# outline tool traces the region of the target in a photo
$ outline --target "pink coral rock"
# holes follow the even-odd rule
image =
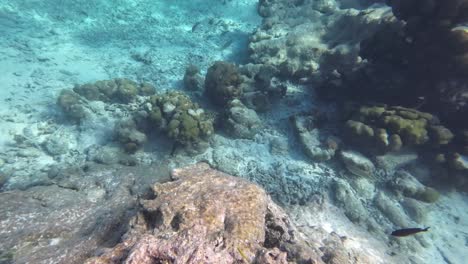
[[[293,227],[284,211],[272,202],[263,189],[245,180],[211,169],[205,162],[181,169],[174,170],[172,176],[174,181],[162,184],[156,184],[153,188],[156,195],[156,199],[140,201],[143,209],[131,222],[129,229],[122,242],[111,249],[106,250],[101,256],[89,259],[87,263],[184,263],[290,263],[287,261],[296,261],[302,263],[322,263],[320,251],[309,248]]]

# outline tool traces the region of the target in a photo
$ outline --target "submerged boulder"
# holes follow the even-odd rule
[[[225,124],[226,129],[228,133],[235,137],[240,138],[251,139],[255,136],[262,126],[262,122],[255,111],[246,107],[240,100],[235,99],[231,101],[228,105],[229,109],[227,110]]]
[[[333,158],[338,147],[338,142],[331,143],[331,140],[326,140],[325,139],[323,143],[320,136],[320,132],[317,128],[317,125],[319,122],[314,116],[310,115],[299,115],[293,117],[293,124],[298,134],[301,143],[306,153],[312,160],[317,161],[324,161],[329,160]]]
[[[355,175],[362,177],[369,177],[369,178],[373,177],[373,173],[375,172],[375,167],[371,160],[370,160],[362,154],[355,151],[341,151],[341,158],[345,165],[348,170],[349,171]]]
[[[152,200],[141,200],[142,211],[131,222],[130,229],[124,237],[124,241],[98,257],[89,259],[87,263],[221,263],[288,263],[292,261],[300,263],[322,263],[321,252],[307,245],[280,207],[274,204],[263,189],[243,179],[231,176],[212,169],[207,164],[202,163],[176,170],[172,174],[174,181],[163,184],[156,184],[153,188],[157,196]]]
[[[71,178],[76,179],[77,184],[73,186],[66,179],[60,180],[60,175],[55,178],[57,185],[32,187],[24,191],[14,190],[1,193],[0,200],[0,263],[35,263],[39,264],[52,263],[68,263],[73,264],[83,263],[98,247],[117,243],[120,236],[125,230],[125,225],[136,207],[136,200],[130,190],[134,185],[134,177],[130,174],[121,174],[108,171],[100,171],[81,176],[69,172],[65,174]]]

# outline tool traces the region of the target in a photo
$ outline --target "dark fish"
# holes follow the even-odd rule
[[[429,227],[425,228],[411,228],[399,229],[392,232],[391,235],[394,236],[400,237],[412,235],[416,234],[420,232],[423,232],[428,231]]]
[[[194,32],[197,28],[199,25],[200,27],[201,21],[197,22],[192,26],[192,27],[191,31]]]

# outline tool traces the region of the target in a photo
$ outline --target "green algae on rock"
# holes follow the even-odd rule
[[[414,109],[397,106],[392,106],[381,105],[377,106],[361,106],[356,110],[348,121],[344,124],[345,134],[351,142],[364,145],[378,152],[383,153],[399,150],[404,146],[426,146],[435,148],[449,144],[454,136],[450,130],[441,125],[436,117],[428,113],[422,112]]]
[[[89,100],[94,101],[114,102],[119,103],[128,103],[133,101],[138,95],[142,96],[146,96],[151,95],[155,93],[155,88],[151,85],[147,83],[143,83],[139,84],[129,79],[121,78],[118,78],[110,80],[101,80],[93,83],[89,83],[81,85],[76,85],[72,90]]]

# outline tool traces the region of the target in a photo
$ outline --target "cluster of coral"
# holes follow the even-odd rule
[[[414,109],[395,106],[390,106],[382,105],[380,106],[360,106],[352,115],[350,119],[346,122],[344,127],[346,136],[350,142],[372,149],[381,154],[391,151],[397,151],[406,146],[426,146],[433,149],[448,145],[452,140],[454,136],[450,130],[440,124],[439,120],[434,116],[428,113],[418,111]]]
[[[259,64],[247,64],[240,67],[228,62],[218,61],[208,68],[205,78],[201,76],[198,68],[192,65],[188,66],[183,80],[185,88],[189,91],[197,93],[203,93],[210,102],[216,107],[224,109],[219,116],[218,122],[223,129],[231,136],[237,138],[245,138],[250,139],[254,137],[262,127],[262,122],[256,112],[264,112],[272,108],[275,103],[286,95],[287,87],[284,81],[277,78],[278,71],[274,66]]]
[[[345,109],[350,99],[358,104],[345,119],[343,133],[347,141],[363,152],[378,154],[398,151],[407,147],[420,150],[431,162],[443,166],[442,173],[438,170],[437,174],[460,179],[465,186],[467,179],[467,151],[466,136],[468,127],[466,122],[461,122],[468,114],[468,81],[466,73],[468,66],[468,31],[465,25],[468,20],[468,1],[462,0],[434,1],[428,0],[389,0],[385,2],[392,12],[380,18],[378,23],[368,27],[370,33],[360,40],[355,53],[346,52],[356,57],[352,64],[345,65],[341,62],[330,60],[321,60],[330,68],[321,67],[323,77],[317,90],[324,98],[345,102]]]
[[[208,70],[205,79],[205,93],[214,105],[221,106],[227,106],[233,100],[238,99],[242,101],[247,107],[260,112],[269,110],[275,102],[285,96],[287,88],[286,84],[277,77],[279,72],[276,67],[269,64],[249,64],[239,67],[231,63],[218,61],[213,64]]]
[[[172,139],[177,143],[185,146],[197,144],[205,140],[211,135],[213,134],[213,118],[195,103],[194,104],[188,96],[180,92],[173,91],[160,95],[151,96],[145,107],[149,121],[153,127],[154,126],[163,131]]]
[[[57,103],[64,112],[73,120],[80,121],[90,115],[90,108],[87,101],[101,101],[107,103],[118,103],[126,105],[134,103],[123,109],[131,117],[117,122],[114,129],[116,140],[121,143],[126,152],[133,153],[142,147],[147,142],[148,136],[156,130],[162,132],[176,143],[184,147],[197,147],[206,141],[213,132],[213,118],[195,103],[186,95],[180,92],[169,92],[162,94],[156,94],[155,88],[147,83],[140,84],[127,79],[113,79],[75,86],[73,90],[62,90],[58,98]],[[140,101],[136,102],[137,95],[141,97]]]
[[[467,128],[466,124],[461,124],[457,121],[468,113],[468,92],[466,71],[468,67],[468,34],[467,27],[462,25],[468,21],[468,2],[464,0],[432,1],[420,0],[401,1],[396,0],[386,1],[392,9],[394,16],[382,20],[376,32],[360,42],[359,56],[365,61],[349,73],[338,70],[340,80],[345,85],[337,85],[343,88],[339,92],[355,98],[357,94],[361,97],[391,104],[399,104],[413,107],[418,106],[427,111],[436,113],[452,126],[459,128]],[[336,78],[325,85],[326,89],[336,88]]]
[[[127,104],[135,101],[138,96],[148,96],[153,94],[156,92],[153,85],[146,83],[137,83],[129,79],[114,79],[110,80],[103,80],[92,83],[77,85],[71,90],[62,90],[58,97],[57,102],[58,105],[72,120],[79,121],[85,118],[88,114],[87,100],[92,101],[100,101],[110,103],[118,103]]]
[[[367,105],[360,104],[351,107],[350,113],[342,129],[343,138],[346,142],[363,152],[372,155],[384,155],[388,153],[401,153],[409,149],[418,151],[423,159],[428,161],[434,169],[433,175],[440,179],[450,179],[461,187],[467,185],[468,158],[466,129],[461,131],[444,126],[435,115],[409,108],[399,106],[375,105]]]
[[[259,13],[264,19],[262,26],[258,28],[251,37],[249,48],[252,54],[251,58],[254,62],[273,66],[277,68],[281,76],[298,80],[306,80],[316,78],[321,78],[322,73],[329,71],[329,66],[336,67],[341,70],[350,68],[359,61],[357,56],[360,41],[376,30],[380,19],[380,14],[374,14],[363,10],[371,1],[326,1],[321,0],[317,1],[268,1],[260,1],[258,9]],[[365,32],[359,29],[366,27]]]
[[[162,133],[173,141],[175,146],[179,146],[192,151],[199,151],[205,149],[208,145],[208,139],[214,133],[213,122],[213,117],[195,103],[186,95],[180,92],[173,91],[164,93],[153,95],[143,102],[137,110],[131,113],[133,118],[119,122],[116,127],[117,140],[122,143],[127,152],[134,152],[142,147],[146,140],[147,136],[156,132]]]

